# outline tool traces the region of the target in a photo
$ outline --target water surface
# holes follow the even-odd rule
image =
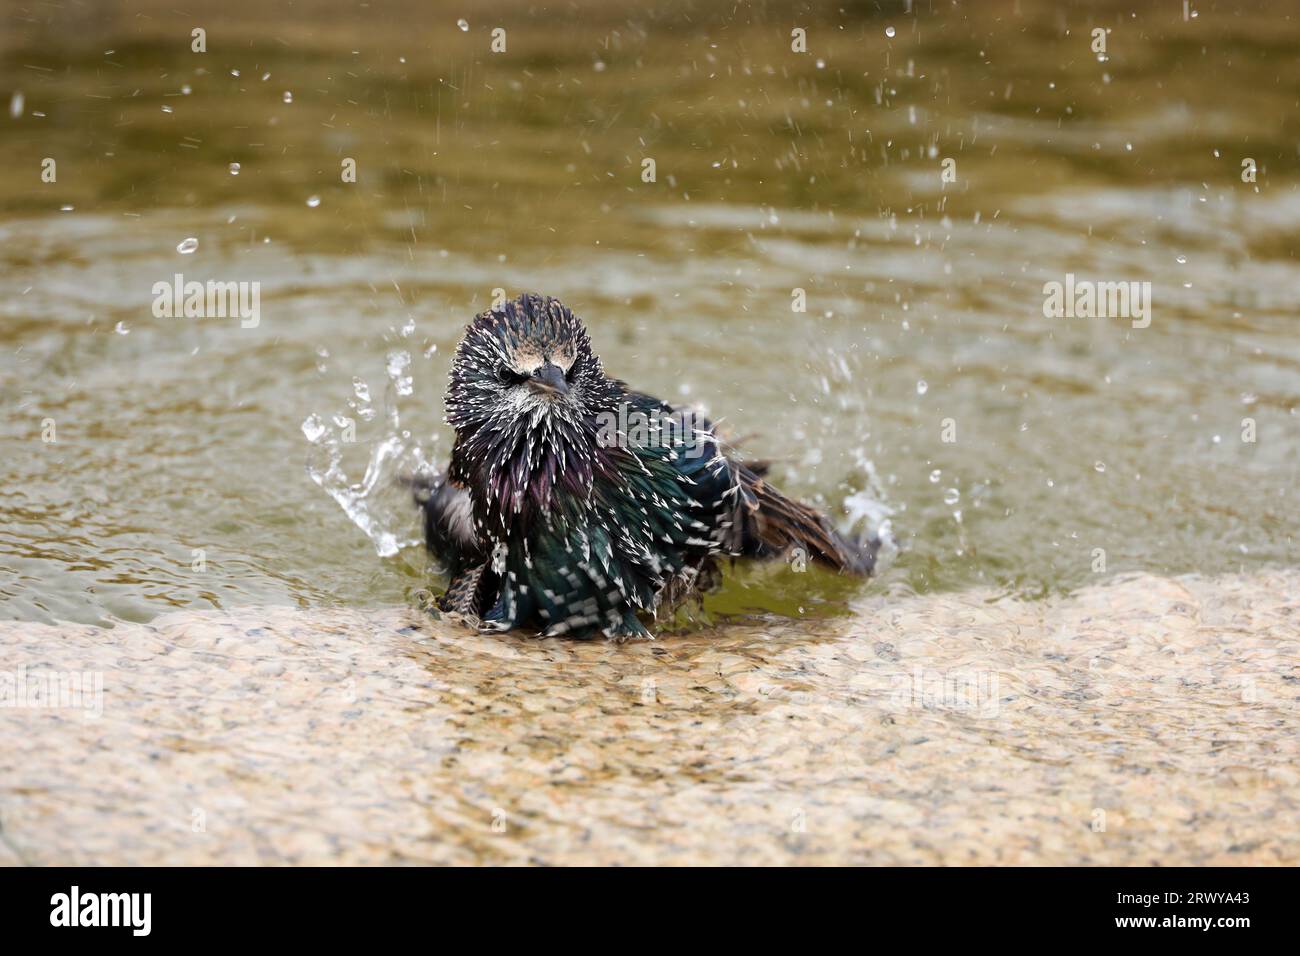
[[[902,552],[873,588],[885,595],[986,588],[1025,595],[1064,592],[1127,571],[1212,574],[1295,563],[1299,342],[1296,324],[1296,20],[1220,4],[1184,22],[1178,12],[1016,2],[980,14],[887,6],[812,17],[795,8],[597,5],[583,12],[506,4],[456,25],[464,11],[395,4],[359,13],[343,4],[307,21],[238,2],[209,18],[206,54],[190,52],[190,31],[203,20],[159,4],[104,4],[85,18],[72,8],[8,8],[0,57],[5,175],[0,181],[0,443],[0,615],[24,620],[147,621],[164,611],[262,604],[392,606],[431,580],[418,547],[380,559],[374,542],[306,476],[305,418],[355,420],[335,490],[360,481],[379,441],[401,446],[366,500],[352,508],[403,545],[415,527],[385,484],[392,471],[449,450],[440,401],[450,354],[465,323],[498,289],[556,294],[587,319],[608,369],[643,390],[704,405],[802,497],[890,522]],[[1043,285],[1066,275],[1152,283],[1152,323],[1043,317]],[[174,276],[261,283],[261,322],[154,317],[152,286]],[[807,612],[845,598],[837,581],[788,575],[737,582],[715,607]],[[790,24],[807,22],[809,53],[790,52]],[[1112,28],[1104,61],[1088,48],[1095,25]],[[488,50],[498,19],[509,32],[505,54]],[[1242,157],[1256,160],[1257,182],[1241,182]],[[40,181],[43,158],[57,160],[57,182]],[[792,289],[804,289],[808,312],[792,313]],[[343,160],[356,160],[357,182],[341,181]],[[656,183],[642,182],[643,159],[656,160]],[[956,182],[941,181],[943,159],[955,159]]]

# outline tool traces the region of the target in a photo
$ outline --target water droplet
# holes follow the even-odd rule
[[[938,483],[942,476],[941,470],[935,469],[930,473],[929,477],[930,483]]]
[[[187,237],[176,247],[178,253],[185,255],[192,254],[197,250],[199,243],[198,239],[194,237]]]
[[[887,26],[885,29],[885,33],[887,37],[893,38],[896,34],[896,29],[892,26]]]
[[[170,114],[173,113],[172,107],[163,105],[161,109],[164,113]]]
[[[817,69],[824,69],[826,65],[824,60],[819,58],[815,64]]]
[[[115,324],[114,333],[121,335],[127,335],[131,332],[126,326],[124,322],[120,321]]]
[[[237,162],[233,162],[229,164],[229,171],[232,176],[238,176],[241,169],[241,165]]]
[[[1094,464],[1094,469],[1099,473],[1104,473],[1106,470],[1106,466],[1104,462],[1098,459]]]
[[[321,202],[320,197],[313,195],[306,200],[306,204],[308,207],[315,208],[319,206]]]
[[[11,97],[9,108],[11,118],[18,119],[23,115],[25,98],[21,91],[15,91]]]
[[[1181,255],[1176,257],[1177,264],[1186,264],[1187,260],[1185,256]]]
[[[403,350],[395,350],[387,354],[387,372],[399,395],[408,396],[413,393],[413,387],[412,378],[408,371],[411,361],[410,354]]]
[[[457,24],[458,28],[463,32],[467,32],[469,29],[469,24],[465,19],[461,18],[462,19],[458,19]]]
[[[190,95],[193,89],[187,84],[181,86],[180,92],[184,95]]]
[[[945,489],[943,500],[949,506],[957,504],[960,499],[960,492],[955,488]]]
[[[310,414],[302,423],[302,430],[308,441],[315,443],[326,433],[326,426],[317,414]]]
[[[925,395],[928,390],[928,383],[924,380],[919,380],[916,384],[916,390],[918,395]]]
[[[354,393],[362,402],[369,403],[371,400],[369,389],[367,383],[359,377],[353,377],[353,383]]]
[[[283,102],[290,105],[293,101],[293,95],[291,91],[285,91],[283,94]]]

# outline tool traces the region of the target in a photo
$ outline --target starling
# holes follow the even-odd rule
[[[456,435],[447,472],[417,486],[428,549],[449,569],[450,583],[438,607],[485,629],[533,628],[545,634],[622,639],[650,636],[646,624],[717,582],[721,557],[781,558],[796,553],[838,571],[867,576],[873,568],[878,541],[849,541],[817,510],[784,496],[765,479],[766,465],[742,462],[715,437],[711,423],[686,409],[631,390],[625,383],[607,376],[580,319],[556,299],[529,294],[475,317],[455,353],[446,400],[446,418]]]

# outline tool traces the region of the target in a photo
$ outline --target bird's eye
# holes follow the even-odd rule
[[[499,365],[496,371],[497,378],[502,384],[511,385],[517,385],[527,381],[528,376],[516,372],[505,365]]]

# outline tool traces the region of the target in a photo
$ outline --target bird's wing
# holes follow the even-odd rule
[[[429,477],[417,477],[410,481],[417,503],[422,513],[427,548],[454,576],[464,569],[484,561],[485,549],[474,523],[472,500],[468,491],[451,481],[446,474]]]
[[[719,475],[714,478],[713,495],[724,494],[729,507],[720,513],[710,513],[706,518],[714,521],[719,539],[728,553],[740,556],[773,558],[786,556],[800,548],[809,558],[838,571],[866,575],[872,572],[880,542],[851,540],[835,529],[829,518],[817,510],[782,494],[767,479],[770,463],[763,461],[746,463],[739,460],[734,451],[723,451],[715,436],[713,422],[682,407],[672,409],[678,417],[691,417],[700,434],[707,434],[711,449],[725,462],[725,486],[718,488]],[[639,394],[638,399],[668,408],[664,402]]]

